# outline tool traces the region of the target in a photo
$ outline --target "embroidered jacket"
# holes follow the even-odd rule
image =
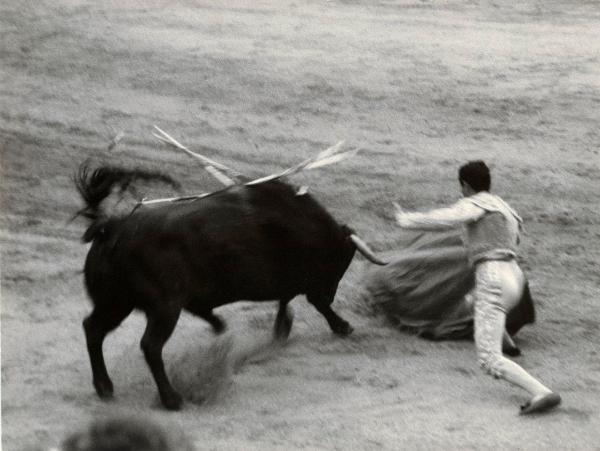
[[[522,219],[510,206],[499,197],[488,192],[482,191],[471,196],[463,198],[450,207],[437,209],[422,213],[401,213],[396,216],[397,223],[403,228],[436,231],[448,230],[454,228],[463,227],[463,240],[467,250],[470,263],[474,264],[483,260],[497,260],[516,256]]]

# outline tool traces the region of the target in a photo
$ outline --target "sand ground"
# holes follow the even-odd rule
[[[60,1],[19,2],[7,0],[0,7],[0,91],[1,207],[2,449],[49,448],[95,416],[127,411],[183,428],[200,449],[598,449],[600,441],[600,309],[600,195],[598,189],[600,162],[600,8],[597,2],[580,0],[316,1]],[[157,406],[154,386],[138,347],[145,319],[133,314],[105,343],[108,366],[116,386],[116,400],[104,404],[94,394],[80,321],[91,309],[83,288],[81,271],[87,248],[79,241],[86,223],[68,220],[81,205],[70,178],[84,158],[162,169],[181,179],[187,194],[218,187],[192,160],[158,143],[149,133],[155,123],[191,147],[253,176],[287,167],[341,139],[361,151],[357,157],[333,167],[296,176],[340,221],[350,223],[378,252],[397,250],[405,235],[392,224],[390,206],[394,199],[410,209],[433,207],[457,198],[456,167],[467,159],[486,158],[496,175],[494,188],[521,212],[527,224],[522,253],[538,307],[538,323],[519,334],[520,363],[564,396],[563,407],[543,417],[525,418],[516,415],[524,394],[479,372],[471,342],[429,343],[394,330],[365,308],[360,298],[361,279],[369,265],[357,256],[340,285],[334,308],[353,323],[356,333],[344,340],[332,335],[320,315],[301,298],[294,300],[295,322],[289,344],[267,360],[244,364],[209,404],[187,403],[180,413],[165,412]],[[269,336],[275,305],[243,303],[221,309],[238,353]],[[206,323],[184,315],[165,351],[167,362],[202,352],[215,341]],[[106,150],[108,140],[122,129],[126,136],[115,150]]]

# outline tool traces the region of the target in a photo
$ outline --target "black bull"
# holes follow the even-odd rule
[[[99,205],[115,185],[124,187],[134,178],[148,174],[103,166],[91,174],[83,165],[76,178],[77,188],[88,206],[80,213],[92,220],[83,240],[92,242],[84,267],[86,288],[95,308],[83,322],[92,369],[94,385],[99,397],[112,397],[113,387],[104,362],[102,343],[107,333],[114,329],[135,309],[141,309],[147,315],[147,326],[141,341],[141,348],[155,380],[163,405],[170,409],[178,409],[183,401],[171,385],[164,368],[161,350],[175,328],[182,308],[208,321],[217,333],[226,327],[221,319],[213,314],[213,308],[240,300],[258,301],[279,300],[279,310],[274,324],[277,338],[286,338],[293,323],[286,306],[296,295],[305,294],[308,301],[324,316],[333,332],[340,335],[350,334],[353,327],[331,309],[338,284],[349,265],[357,248],[373,262],[381,264],[347,226],[338,224],[326,210],[309,194],[298,195],[293,187],[277,180],[249,186],[237,185],[197,200],[164,204],[158,207],[142,207],[123,217],[103,217]]]

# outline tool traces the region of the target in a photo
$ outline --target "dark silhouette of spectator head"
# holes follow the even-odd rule
[[[143,419],[130,416],[121,416],[93,421],[87,428],[68,437],[63,444],[63,451],[193,451],[194,447],[185,438],[182,433],[169,430],[147,419]]]

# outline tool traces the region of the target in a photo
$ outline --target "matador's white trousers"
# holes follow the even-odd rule
[[[544,392],[549,390],[517,364],[503,355],[502,350],[502,345],[505,328],[506,315],[519,301],[523,292],[525,280],[523,273],[515,260],[503,261],[497,260],[483,261],[476,265],[476,285],[473,292],[475,305],[474,325],[475,329],[475,340],[479,363],[484,370],[496,378],[501,378],[521,387],[534,395]]]

